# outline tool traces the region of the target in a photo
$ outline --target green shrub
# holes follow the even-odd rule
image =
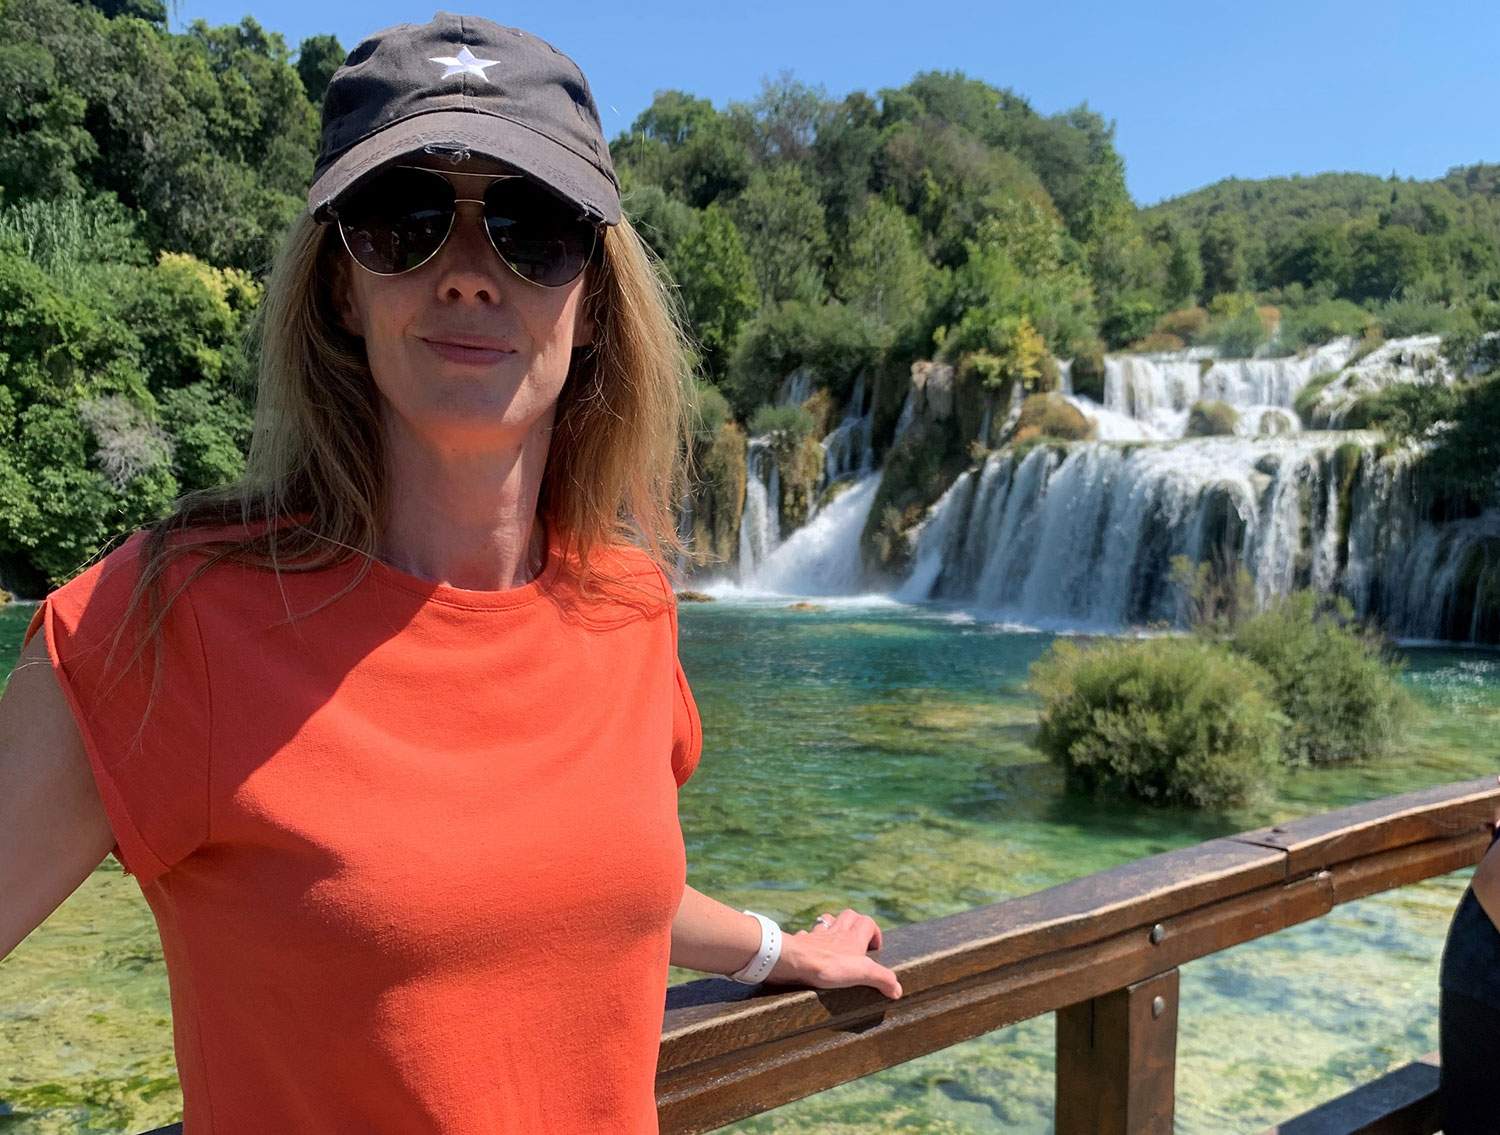
[[[1312,376],[1294,398],[1294,408],[1304,427],[1309,429],[1316,428],[1313,412],[1321,394],[1325,388],[1339,377],[1339,371],[1329,371]]]
[[[798,439],[811,433],[814,427],[812,415],[800,405],[773,406],[768,404],[757,408],[750,421],[749,430],[751,436],[758,436],[770,433],[784,433]]]
[[[725,390],[736,410],[743,415],[772,397],[785,376],[804,366],[812,372],[818,385],[825,386],[837,399],[847,398],[859,370],[872,371],[882,355],[881,329],[859,310],[837,303],[815,305],[790,300],[758,314],[744,328],[730,361]]]
[[[1158,333],[1174,336],[1188,343],[1195,342],[1207,326],[1209,317],[1207,311],[1201,307],[1193,306],[1166,313],[1157,320],[1154,330]]]
[[[1090,440],[1095,434],[1095,424],[1078,409],[1059,395],[1047,394],[1036,394],[1026,397],[1013,432],[1008,440],[1017,445],[1037,437],[1047,437],[1068,441]]]
[[[1193,404],[1190,410],[1185,436],[1194,437],[1219,436],[1231,436],[1235,434],[1239,416],[1234,407],[1222,401],[1198,401]]]
[[[729,404],[722,392],[711,383],[696,378],[693,384],[692,404],[695,439],[701,444],[711,444],[718,434],[720,428],[731,416]]]
[[[1233,650],[1268,673],[1278,705],[1287,720],[1282,742],[1284,759],[1291,765],[1324,764],[1387,756],[1398,745],[1415,705],[1398,681],[1401,663],[1388,655],[1380,639],[1354,622],[1352,605],[1341,596],[1331,601],[1313,591],[1300,591],[1280,598],[1236,627],[1227,641]]]
[[[1202,339],[1218,347],[1222,354],[1229,357],[1249,357],[1271,337],[1261,312],[1252,306],[1213,321],[1203,334]]]
[[[1269,678],[1255,664],[1212,643],[1196,639],[1164,638],[1144,641],[1105,641],[1086,648],[1060,638],[1030,670],[1030,685],[1043,701],[1036,746],[1064,768],[1068,786],[1100,796],[1120,794],[1155,803],[1217,808],[1241,804],[1263,794],[1278,771],[1282,717],[1275,707]]]
[[[1282,345],[1293,350],[1319,345],[1341,337],[1361,337],[1370,326],[1378,322],[1370,312],[1345,299],[1328,299],[1320,302],[1288,311],[1282,322],[1279,338]]]
[[[1366,328],[1354,350],[1347,362],[1346,367],[1352,365],[1367,357],[1382,346],[1385,340],[1382,328],[1375,323]]]
[[[1457,329],[1462,323],[1461,315],[1448,304],[1437,301],[1409,299],[1397,299],[1375,306],[1376,317],[1386,338],[1401,338],[1425,334],[1445,335]]]
[[[1463,393],[1456,387],[1434,384],[1400,383],[1359,397],[1344,415],[1341,425],[1346,429],[1381,429],[1397,437],[1422,438],[1435,423],[1457,416]]]
[[[1141,353],[1178,351],[1183,349],[1187,345],[1182,339],[1175,335],[1165,332],[1153,331],[1140,339],[1128,345],[1128,350]]]

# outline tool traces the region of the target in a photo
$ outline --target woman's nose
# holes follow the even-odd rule
[[[503,277],[508,271],[489,240],[483,214],[483,201],[460,200],[457,204],[452,230],[439,255],[440,278],[439,288],[445,294],[454,289],[490,300],[498,299]]]

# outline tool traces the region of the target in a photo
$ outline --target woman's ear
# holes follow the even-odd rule
[[[575,330],[573,344],[575,350],[592,346],[596,328],[591,312],[591,305],[585,301],[580,306],[575,322]]]
[[[332,299],[340,326],[352,336],[363,339],[363,325],[358,304],[351,281],[348,262],[341,256],[334,260],[332,291]]]

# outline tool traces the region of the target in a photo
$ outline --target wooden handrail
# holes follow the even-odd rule
[[[746,988],[722,979],[705,979],[669,988],[656,1093],[663,1132],[702,1132],[1041,1014],[1076,1007],[1174,971],[1182,964],[1320,916],[1338,904],[1476,864],[1500,819],[1500,783],[1487,777],[1379,800],[1135,861],[1027,896],[884,932],[878,959],[898,973],[905,995],[895,1002],[868,988],[833,990]]]
[[[866,987],[826,990],[745,987],[716,977],[669,988],[655,1085],[662,1133],[700,1133],[1047,1012],[1059,1012],[1057,1135],[1171,1133],[1178,966],[1326,914],[1338,904],[1477,864],[1500,820],[1500,782],[1486,777],[1396,796],[1152,856],[1015,899],[884,932],[877,959],[897,972],[905,995],[895,1002]],[[177,1124],[148,1135],[179,1132]]]

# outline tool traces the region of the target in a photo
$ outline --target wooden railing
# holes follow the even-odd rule
[[[1030,1018],[1057,1012],[1056,1135],[1169,1135],[1173,1130],[1179,966],[1322,915],[1341,903],[1458,870],[1479,861],[1500,818],[1500,783],[1488,777],[1393,797],[1153,856],[1014,900],[884,932],[879,961],[897,971],[905,996],[895,1002],[868,988],[829,990],[752,988],[712,978],[670,987],[655,1084],[661,1128],[664,1133],[703,1132]],[[1429,1056],[1272,1130],[1285,1135],[1330,1135],[1360,1131],[1420,1135],[1436,1132],[1435,1057]]]

